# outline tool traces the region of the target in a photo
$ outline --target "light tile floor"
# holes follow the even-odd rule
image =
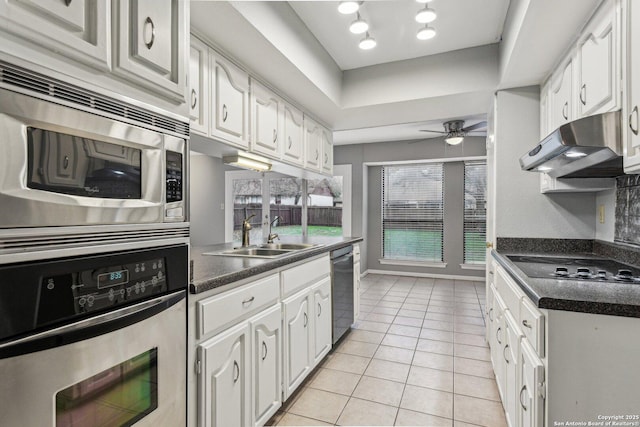
[[[484,338],[485,283],[478,282],[368,274],[361,282],[360,318],[353,328],[270,421],[268,425],[289,426],[359,425],[380,426],[447,426],[452,427],[475,426],[497,427],[506,426],[505,415],[501,404],[490,361],[490,352]]]

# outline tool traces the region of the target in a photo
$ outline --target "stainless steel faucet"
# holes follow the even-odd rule
[[[252,227],[249,221],[255,216],[255,213],[244,219],[242,225],[242,247],[246,247],[250,246],[250,237],[249,232],[252,228]]]
[[[268,244],[272,244],[276,238],[279,240],[279,237],[277,233],[272,233],[272,227],[281,219],[279,216],[275,216],[273,220],[271,222],[269,226],[269,233],[267,241]]]

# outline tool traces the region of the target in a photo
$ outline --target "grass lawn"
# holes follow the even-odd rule
[[[342,227],[322,226],[308,226],[308,236],[342,236]],[[273,228],[273,232],[277,233],[282,236],[291,235],[302,235],[302,230],[300,225],[292,225],[288,226],[280,226]]]

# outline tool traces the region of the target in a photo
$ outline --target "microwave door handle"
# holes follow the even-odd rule
[[[145,320],[163,312],[186,298],[186,291],[179,291],[115,311],[79,321],[74,323],[16,340],[0,344],[0,359],[17,356],[58,347],[112,332]]]

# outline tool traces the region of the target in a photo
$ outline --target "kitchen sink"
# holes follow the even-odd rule
[[[232,249],[221,251],[203,253],[203,255],[231,256],[260,258],[276,258],[296,253],[296,252],[322,246],[321,244],[306,244],[284,243],[273,243],[269,244],[263,244],[255,246],[245,247],[236,247]]]

